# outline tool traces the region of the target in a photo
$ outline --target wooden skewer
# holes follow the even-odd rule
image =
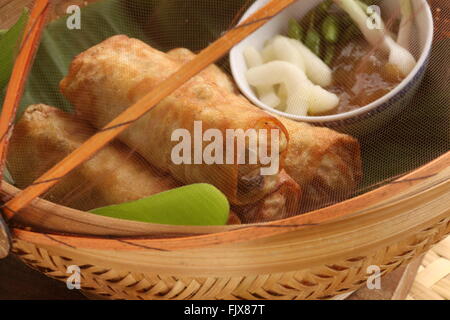
[[[193,77],[227,53],[231,48],[269,21],[270,19],[295,2],[297,0],[272,0],[248,19],[224,35],[201,52],[198,56],[152,90],[144,97],[126,110],[99,132],[86,141],[83,145],[52,168],[41,177],[32,185],[25,189],[4,205],[5,216],[10,219],[20,210],[28,205],[36,198],[40,196],[56,184],[70,172],[93,156],[103,147],[115,138],[165,98]]]
[[[44,26],[49,7],[49,0],[37,0],[31,12],[30,17],[25,29],[20,51],[15,62],[12,74],[8,86],[5,97],[0,120],[0,182],[2,179],[3,170],[9,139],[13,126],[17,110],[24,88],[25,84],[33,59],[38,47],[37,45],[40,39]]]

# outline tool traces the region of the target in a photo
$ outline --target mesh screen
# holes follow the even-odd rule
[[[450,8],[447,1],[429,1],[435,25],[431,54],[405,87],[386,103],[345,120],[308,124],[261,111],[242,95],[233,80],[228,55],[192,80],[164,101],[125,133],[43,196],[47,200],[80,210],[88,210],[135,200],[185,185],[204,182],[214,185],[226,195],[234,212],[233,223],[250,223],[276,220],[303,213],[351,198],[383,185],[427,163],[448,151],[450,143],[449,120],[449,94]],[[15,187],[24,188],[75,149],[112,119],[229,29],[235,26],[254,1],[242,0],[104,0],[100,1],[53,1],[51,18],[45,30],[23,97],[8,157],[8,167]],[[357,30],[350,34],[351,22],[343,11],[333,5],[313,18],[295,13],[308,41],[314,41],[309,29],[313,23],[321,41],[316,48],[321,59],[326,60],[333,73],[333,83],[325,88],[340,98],[339,108],[323,113],[322,117],[353,110],[384,98],[389,91],[397,90],[405,78],[386,68],[389,58],[380,47],[371,47]],[[176,143],[170,139],[176,129],[186,129],[193,133],[195,123],[200,121],[203,130],[216,129],[225,134],[227,129],[248,129],[277,128],[281,133],[280,170],[274,175],[260,176],[261,164],[212,164],[208,163],[178,164],[171,157]],[[424,25],[427,10],[422,1],[412,1],[414,5],[414,25],[409,44],[410,51],[419,62],[425,48]],[[379,6],[385,26],[395,40],[400,26],[400,10],[385,1],[364,1]],[[324,21],[329,15],[338,19],[337,29],[338,39],[335,43],[324,41]],[[66,27],[77,12],[66,13],[70,5],[80,6],[80,30]],[[288,19],[286,19],[282,35],[288,35]],[[302,1],[311,8],[320,1]],[[252,151],[246,148],[244,158],[249,159]],[[209,141],[202,141],[203,150]]]

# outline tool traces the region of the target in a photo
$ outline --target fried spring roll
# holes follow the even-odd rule
[[[221,190],[234,205],[244,205],[255,203],[271,193],[277,182],[277,175],[260,175],[261,164],[239,165],[235,159],[234,164],[205,164],[204,161],[176,164],[171,157],[172,150],[179,143],[172,141],[172,134],[179,129],[185,129],[194,136],[194,121],[201,121],[204,132],[209,129],[219,130],[225,138],[228,129],[256,129],[277,130],[280,137],[278,157],[281,163],[287,148],[288,135],[284,127],[278,119],[254,107],[247,101],[212,82],[205,80],[201,75],[193,78],[140,119],[121,135],[120,139],[143,156],[148,161],[159,169],[171,174],[177,180],[186,184],[202,182],[212,184]],[[71,65],[68,76],[61,82],[61,89],[64,94],[76,108],[78,114],[90,122],[97,128],[101,128],[115,117],[141,98],[162,81],[178,70],[181,64],[166,54],[155,49],[138,40],[122,36],[115,36],[84,52],[75,58]],[[269,144],[269,152],[277,148]],[[209,144],[203,140],[203,148]]]
[[[179,187],[179,183],[169,176],[160,174],[152,168],[140,157],[119,142],[116,142],[104,148],[95,156],[66,177],[45,196],[48,200],[82,210],[90,210],[95,208],[137,200],[158,193]],[[93,135],[95,130],[85,122],[70,114],[65,113],[55,108],[40,104],[29,107],[15,126],[8,153],[8,167],[18,187],[24,188],[31,184],[50,168],[76,149],[88,138]]]
[[[322,205],[344,199],[356,191],[362,177],[362,165],[359,142],[351,136],[339,133],[330,129],[312,126],[306,123],[302,123],[279,117],[289,134],[289,144],[285,162],[285,170],[303,189],[303,201],[304,209],[310,209]],[[230,78],[216,65],[205,70],[201,75],[222,88],[238,95],[236,87]],[[193,59],[197,55],[186,49],[175,49],[170,52],[172,57],[181,63],[185,63]]]
[[[283,219],[298,213],[301,196],[300,186],[283,170],[277,178],[277,187],[269,194],[264,198],[255,204],[234,208],[239,215],[241,221],[245,223],[257,223],[273,221]],[[224,72],[216,65],[211,65],[200,74],[206,81],[212,82],[232,93],[239,95],[239,91],[232,80],[229,75]],[[186,63],[195,58],[196,54],[185,48],[177,48],[166,53],[178,63]]]
[[[239,215],[243,223],[258,223],[267,222],[284,219],[298,214],[299,205],[301,202],[301,190],[299,185],[283,170],[278,176],[277,185],[273,192],[255,204],[237,208],[233,208]]]
[[[362,177],[362,164],[359,141],[348,135],[342,134],[327,128],[315,127],[305,123],[280,118],[290,134],[291,139],[285,162],[285,169],[293,179],[303,187],[304,193],[304,206],[308,209],[343,200],[356,191]]]

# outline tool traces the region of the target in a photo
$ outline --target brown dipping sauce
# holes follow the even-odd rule
[[[356,41],[352,41],[345,45],[336,57],[333,63],[333,84],[326,89],[338,95],[341,100],[337,108],[330,112],[322,115],[328,115],[339,114],[361,108],[377,100],[395,88],[403,79],[397,68],[393,65],[388,63],[388,57],[374,52],[370,46],[363,38]]]

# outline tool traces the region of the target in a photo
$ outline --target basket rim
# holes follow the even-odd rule
[[[111,250],[161,250],[159,251],[190,249],[229,243],[242,242],[251,239],[260,239],[313,227],[319,224],[330,223],[366,210],[383,201],[389,200],[394,195],[412,188],[423,182],[431,179],[450,166],[450,151],[425,165],[391,183],[349,200],[318,210],[283,220],[253,225],[245,225],[241,227],[215,233],[166,238],[144,237],[116,237],[86,236],[51,233],[43,233],[14,228],[12,233],[15,238],[45,245],[53,245],[57,244],[77,248]],[[445,179],[444,184],[450,186],[450,179]],[[446,188],[447,192],[450,192],[450,188]]]

